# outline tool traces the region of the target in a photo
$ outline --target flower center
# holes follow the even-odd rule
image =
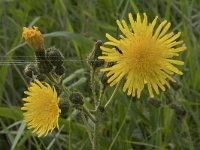
[[[144,71],[148,68],[152,68],[157,65],[160,57],[160,51],[157,45],[156,41],[151,38],[145,37],[136,37],[138,38],[134,38],[131,40],[127,40],[123,41],[123,47],[125,47],[125,52],[123,57],[123,61],[125,61],[127,65],[132,66],[131,68],[137,69],[139,71]]]

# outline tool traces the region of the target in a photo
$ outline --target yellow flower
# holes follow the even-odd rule
[[[43,50],[44,38],[40,31],[39,32],[38,27],[27,28],[25,27],[24,26],[22,35],[25,40],[34,50],[38,51]]]
[[[50,132],[56,127],[58,127],[59,129],[58,123],[58,119],[61,111],[58,106],[59,100],[59,99],[55,90],[56,89],[52,89],[48,83],[43,84],[38,80],[36,80],[35,83],[31,82],[31,86],[28,89],[28,91],[23,92],[29,96],[23,99],[24,102],[26,102],[22,108],[21,109],[26,111],[26,112],[22,114],[25,116],[25,122],[27,123],[28,129],[33,129],[33,133],[36,133],[39,137],[43,135],[45,136]]]
[[[117,24],[123,35],[121,35],[119,40],[115,38],[108,34],[105,36],[110,40],[107,42],[101,48],[103,56],[100,56],[99,59],[103,59],[107,62],[117,62],[114,66],[102,69],[101,71],[107,72],[107,76],[109,77],[108,82],[112,86],[116,85],[122,78],[126,79],[123,89],[128,95],[137,96],[137,98],[140,98],[141,93],[146,84],[151,97],[155,96],[154,95],[153,89],[157,95],[159,93],[159,88],[163,91],[165,91],[165,85],[169,86],[168,80],[175,81],[171,76],[175,73],[180,75],[184,74],[173,65],[183,65],[184,61],[176,60],[172,57],[179,56],[179,52],[180,52],[186,49],[186,47],[181,45],[184,41],[177,41],[181,34],[180,32],[176,34],[172,32],[167,33],[172,23],[169,23],[165,20],[154,30],[158,17],[156,16],[152,23],[149,23],[147,17],[146,13],[144,13],[144,19],[142,20],[139,13],[137,14],[137,18],[138,19],[134,20],[131,13],[129,13],[129,20],[131,25],[130,29],[127,24],[123,19],[121,22],[117,19]]]

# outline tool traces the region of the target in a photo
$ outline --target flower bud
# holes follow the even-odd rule
[[[98,110],[103,113],[105,111],[105,107],[103,105],[99,105]]]
[[[99,56],[103,55],[102,54],[102,50],[101,52],[100,46],[104,45],[103,44],[101,40],[98,40],[95,44],[95,45],[91,53],[88,58],[88,63],[93,67],[91,68],[95,69],[103,65],[104,63],[104,61],[103,60],[99,60],[98,57]]]
[[[24,70],[24,74],[29,77],[32,78],[32,76],[36,74],[37,72],[36,66],[33,64],[30,64],[26,65],[26,66]]]
[[[57,66],[54,71],[55,71],[56,74],[61,76],[62,75],[65,73],[65,68],[62,66]]]
[[[46,60],[45,57],[45,51],[36,51],[35,54],[38,61],[38,62],[42,62]]]
[[[180,82],[179,81],[173,82],[170,80],[169,83],[172,88],[176,91],[178,91],[182,86]]]
[[[81,94],[77,92],[74,92],[70,94],[69,98],[72,103],[78,105],[83,105],[84,104],[82,95]]]
[[[34,27],[28,28],[24,27],[23,30],[23,31],[22,35],[26,42],[36,51],[42,51],[45,49],[43,48],[44,42],[44,38],[40,31],[39,32],[38,27]]]
[[[181,106],[179,106],[175,104],[171,103],[170,105],[169,103],[169,107],[173,109],[177,115],[181,116],[185,116],[186,114],[186,113],[185,109]]]
[[[63,99],[62,97],[59,102],[59,107],[61,110],[61,115],[60,113],[61,117],[66,118],[67,118],[67,113],[69,110],[69,102],[68,101]]]
[[[151,98],[148,98],[148,103],[152,105],[157,108],[159,108],[161,105],[161,101],[158,100],[154,98],[149,97]]]
[[[61,53],[60,50],[54,47],[50,47],[52,48],[48,48],[46,52],[46,59],[54,66],[61,66],[63,63],[64,58]]]
[[[45,74],[37,74],[36,76],[36,80],[37,79],[40,81],[44,81],[46,77]]]
[[[108,82],[108,78],[105,73],[100,72],[99,76],[100,80],[104,87],[106,87],[108,85],[107,80]]]
[[[43,62],[38,63],[38,71],[42,74],[46,74],[50,72],[53,68],[53,67],[49,62],[44,60]]]

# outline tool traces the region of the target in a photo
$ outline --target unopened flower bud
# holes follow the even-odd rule
[[[65,68],[62,66],[57,66],[54,71],[56,71],[54,72],[58,75],[63,75],[65,72]]]
[[[106,74],[101,72],[99,75],[100,80],[104,87],[105,87],[109,84],[107,82],[108,80],[108,76],[107,78]]]
[[[33,78],[31,77],[37,73],[36,66],[33,64],[30,64],[26,65],[26,66],[24,70],[24,74],[29,77],[31,78]]]
[[[116,64],[115,63],[115,62],[109,62],[107,65],[107,67],[111,67]]]
[[[103,105],[99,105],[99,108],[98,106],[99,111],[103,113],[105,111],[105,107]]]
[[[170,80],[169,83],[172,88],[176,91],[178,91],[182,86],[180,82],[179,81],[173,82]]]
[[[88,63],[93,67],[91,68],[95,69],[103,65],[104,63],[104,61],[103,60],[99,60],[98,57],[99,56],[103,55],[102,54],[102,50],[101,52],[100,46],[104,45],[103,44],[101,40],[98,40],[95,44],[95,45],[91,53],[88,58]]]
[[[154,98],[149,98],[148,101],[148,103],[152,105],[157,108],[161,106],[161,101],[158,100]]]
[[[54,85],[54,87],[58,95],[60,95],[62,91],[61,91],[60,87],[59,87],[56,85]]]
[[[22,35],[26,42],[36,51],[42,51],[45,49],[43,48],[44,42],[44,38],[40,31],[39,31],[38,27],[34,27],[28,28],[24,27],[23,30],[23,31]]]
[[[61,53],[60,50],[54,47],[50,47],[52,48],[48,48],[46,52],[46,59],[54,66],[61,66],[63,63],[64,58]]]
[[[181,116],[185,116],[186,112],[184,108],[181,106],[179,106],[175,104],[171,103],[170,105],[169,103],[169,107],[173,109],[177,115]]]
[[[53,67],[48,61],[44,61],[39,63],[38,64],[38,71],[42,74],[46,74],[50,72],[53,68]]]
[[[36,76],[36,80],[37,79],[40,81],[44,81],[46,77],[45,74],[37,74]]]
[[[69,110],[69,102],[65,100],[62,98],[61,98],[59,102],[59,107],[61,110],[61,115],[60,113],[61,117],[66,118],[67,117],[67,113]]]
[[[83,105],[84,104],[82,95],[81,94],[77,92],[74,92],[70,94],[69,98],[72,103],[78,105]]]
[[[45,57],[45,51],[36,51],[35,54],[38,61],[38,62],[42,62],[46,60]]]

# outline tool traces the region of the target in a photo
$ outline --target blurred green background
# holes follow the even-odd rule
[[[168,90],[157,97],[162,106],[157,107],[147,101],[147,95],[144,91],[141,101],[127,96],[120,91],[109,109],[105,112],[98,130],[99,134],[98,139],[98,146],[100,150],[111,149],[117,150],[142,149],[148,150],[155,149],[196,150],[200,149],[200,43],[200,0],[75,0],[51,0],[45,1],[33,0],[0,0],[0,150],[15,149],[23,150],[30,149],[57,149],[62,150],[67,149],[84,150],[91,149],[91,145],[85,128],[77,111],[69,114],[67,119],[60,119],[60,130],[54,132],[48,136],[43,138],[38,138],[30,132],[22,122],[23,117],[21,111],[23,92],[29,84],[29,79],[24,76],[23,71],[25,65],[35,59],[32,49],[27,46],[22,39],[22,30],[24,26],[38,26],[45,35],[45,43],[46,47],[55,46],[59,48],[63,53],[65,57],[66,77],[66,85],[75,90],[81,91],[88,101],[89,106],[91,91],[88,87],[89,81],[89,68],[86,61],[89,54],[96,40],[106,41],[105,33],[109,33],[114,36],[117,36],[117,28],[115,20],[124,18],[126,21],[129,11],[135,15],[138,11],[141,13],[146,12],[151,22],[157,14],[159,24],[162,20],[166,19],[172,23],[171,31],[175,32],[182,31],[181,37],[189,49],[181,54],[181,58],[186,62],[182,68],[184,75],[179,77],[175,77],[178,81],[179,88]],[[113,88],[108,88],[105,93],[104,102],[108,99],[112,92]],[[168,105],[169,102],[176,106]]]

